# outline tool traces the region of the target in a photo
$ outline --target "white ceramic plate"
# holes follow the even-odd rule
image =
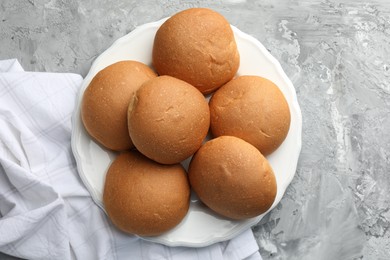
[[[106,171],[115,157],[114,153],[103,148],[92,140],[86,132],[82,124],[80,116],[80,104],[84,91],[97,72],[111,64],[121,60],[136,60],[151,66],[152,60],[151,55],[154,36],[158,28],[166,19],[140,26],[127,35],[119,39],[96,59],[82,85],[79,93],[73,118],[72,147],[80,176],[94,200],[103,210],[102,197]],[[277,205],[294,176],[301,147],[301,133],[302,121],[300,108],[296,96],[295,89],[277,61],[270,54],[260,42],[232,26],[240,53],[241,61],[238,75],[257,75],[268,78],[278,85],[288,101],[291,113],[291,126],[287,137],[283,144],[273,153],[267,157],[276,175],[278,189],[275,201],[271,209]],[[229,239],[256,224],[261,220],[264,214],[255,218],[239,221],[234,221],[226,219],[213,213],[199,202],[193,193],[191,200],[189,212],[183,221],[174,229],[162,235],[155,237],[143,238],[152,241],[171,246],[178,246],[201,247]]]

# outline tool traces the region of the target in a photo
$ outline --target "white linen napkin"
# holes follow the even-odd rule
[[[229,241],[214,244],[210,246],[201,248],[169,247],[147,241],[122,233],[114,227],[103,212],[94,203],[79,177],[71,150],[71,119],[78,89],[82,81],[81,75],[60,73],[25,72],[16,60],[0,60],[0,252],[14,256],[29,259],[196,259],[202,260],[213,259],[261,259],[252,231],[248,230]]]

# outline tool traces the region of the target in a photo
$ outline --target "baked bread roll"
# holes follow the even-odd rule
[[[210,93],[221,86],[232,78],[238,70],[240,59],[233,32],[228,21],[223,16],[216,12],[205,8],[192,8],[180,12],[174,15],[162,24],[155,36],[153,50],[153,66],[160,75],[169,75],[183,80],[191,84],[200,90],[204,94]]]
[[[128,121],[129,133],[136,148],[142,153],[148,157],[160,163],[167,164],[179,163],[193,154],[201,145],[208,132],[210,120],[210,117],[208,104],[203,95],[195,88],[189,84],[181,80],[168,76],[160,76],[144,83],[133,98],[129,105],[128,116]]]
[[[146,81],[157,76],[148,66],[136,61],[120,61],[109,66],[98,72],[84,92],[81,107],[81,118],[87,132],[100,144],[109,149],[119,151],[128,149],[134,146],[128,133],[127,120],[127,111],[129,102],[135,91]]]
[[[288,104],[283,94],[277,86],[269,80],[258,76],[240,76],[226,84],[214,93],[210,101],[211,127],[212,134],[215,136],[229,135],[238,137],[250,143],[260,150],[263,155],[268,155],[277,149],[285,139],[288,133],[290,125],[290,112]]]
[[[223,216],[233,219],[244,219],[254,217],[266,212],[272,205],[275,199],[277,190],[275,177],[272,169],[265,157],[252,145],[238,138],[230,136],[222,136],[211,140],[204,144],[197,152],[191,160],[188,173],[191,186],[202,202],[206,204],[209,208]]]
[[[186,173],[184,169],[180,164],[172,165],[161,165],[149,159],[135,151],[120,154],[113,162],[109,168],[106,177],[103,198],[104,206],[107,213],[112,222],[120,229],[125,232],[142,236],[155,236],[163,233],[173,228],[180,223],[185,216],[189,208],[190,189]]]

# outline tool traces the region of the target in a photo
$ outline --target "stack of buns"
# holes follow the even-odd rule
[[[288,104],[279,88],[270,80],[257,76],[240,76],[235,78],[240,62],[240,57],[230,24],[223,16],[209,9],[201,8],[191,8],[175,14],[163,23],[156,33],[153,45],[152,60],[154,71],[146,65],[136,61],[120,61],[101,70],[93,79],[83,94],[81,109],[81,118],[86,130],[95,141],[105,148],[119,152],[107,171],[103,195],[104,207],[111,221],[120,229],[126,232],[142,236],[155,236],[171,230],[182,222],[189,209],[191,188],[201,201],[215,213],[230,219],[243,219],[255,217],[266,212],[273,205],[277,191],[276,179],[271,166],[265,157],[273,152],[282,144],[288,133],[290,122],[290,113]],[[191,159],[187,174],[181,163],[187,159]],[[209,104],[206,96],[212,94]],[[211,140],[207,136],[210,130]]]

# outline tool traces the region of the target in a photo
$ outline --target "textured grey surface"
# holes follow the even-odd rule
[[[134,29],[137,25],[156,20],[186,8],[199,6],[212,8],[221,13],[234,25],[261,41],[272,54],[278,59],[295,86],[303,115],[303,146],[296,175],[280,204],[253,229],[264,259],[390,259],[390,171],[390,22],[390,2],[386,0],[378,1],[293,0],[274,1],[270,0],[254,1],[237,0],[223,1],[142,1],[54,0],[0,0],[0,58],[18,58],[24,68],[31,71],[75,72],[85,76],[93,60],[117,39]]]

